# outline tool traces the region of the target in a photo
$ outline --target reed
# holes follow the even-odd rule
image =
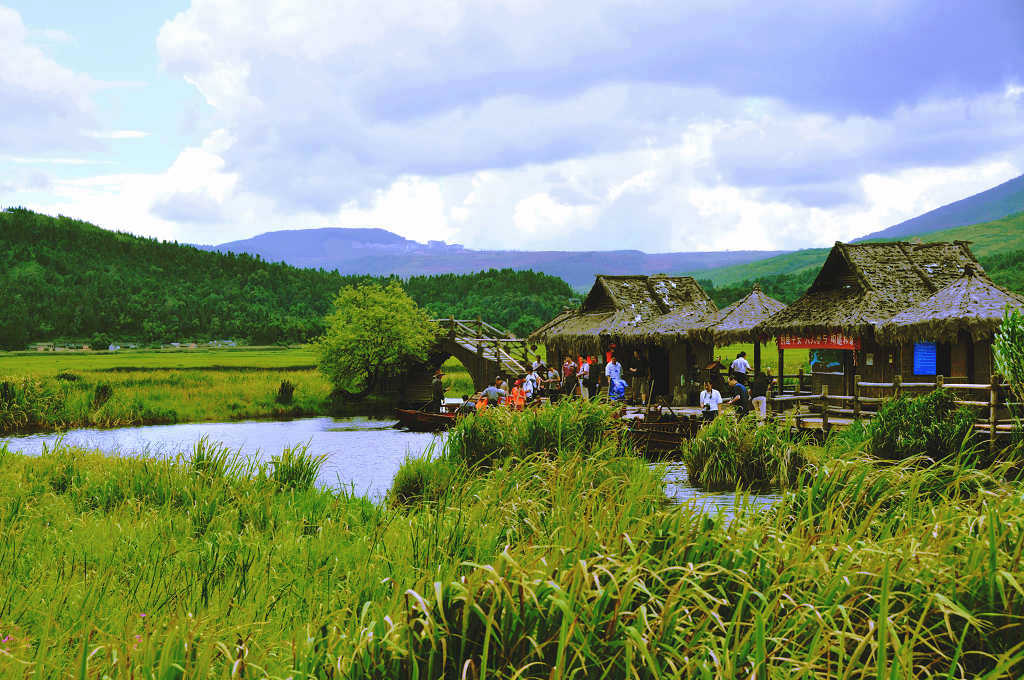
[[[449,477],[421,475],[438,490],[410,502],[377,505],[339,490],[313,486],[282,493],[268,465],[242,460],[211,441],[175,460],[106,456],[58,445],[36,458],[0,451],[0,677],[493,678],[1016,678],[1024,674],[1024,489],[1001,463],[981,470],[970,455],[954,455],[928,466],[913,458],[881,465],[860,443],[833,438],[822,447],[807,446],[807,461],[779,502],[767,512],[739,503],[730,516],[709,516],[696,504],[668,505],[660,469],[620,450],[615,433],[560,441],[553,421],[540,449],[488,455],[485,465],[467,466],[451,451],[434,452],[426,463],[453,466]],[[510,436],[522,437],[526,427],[527,412],[506,422]]]
[[[799,472],[806,463],[808,440],[806,435],[796,432],[786,423],[767,422],[760,425],[753,414],[739,419],[720,417],[700,429],[695,437],[682,443],[680,451],[692,485],[709,490],[745,488],[789,488],[797,481]]]

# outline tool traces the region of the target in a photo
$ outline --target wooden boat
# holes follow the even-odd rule
[[[626,434],[641,453],[649,455],[663,455],[678,451],[683,440],[691,438],[699,426],[699,420],[691,418],[684,418],[674,422],[645,422],[641,420],[635,420],[631,422],[626,430]]]
[[[422,432],[429,432],[447,429],[455,423],[456,417],[455,413],[433,413],[408,409],[396,409],[395,413],[399,421],[398,425],[410,430]]]

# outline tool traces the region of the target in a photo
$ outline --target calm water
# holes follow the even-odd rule
[[[62,438],[66,444],[118,454],[130,455],[140,453],[157,456],[170,456],[187,451],[203,436],[228,447],[267,460],[289,446],[309,442],[311,453],[328,455],[318,481],[323,485],[353,489],[357,493],[380,499],[390,487],[393,477],[406,455],[418,456],[431,446],[442,447],[443,436],[410,432],[393,428],[394,421],[361,417],[338,419],[324,417],[282,421],[248,421],[225,423],[198,423],[99,430],[91,429],[9,438],[5,440],[10,450],[36,455]],[[666,476],[666,494],[678,503],[694,502],[712,513],[721,508],[729,515],[736,500],[734,493],[709,494],[689,486],[684,465],[672,464]],[[761,505],[771,503],[779,497],[773,495],[749,496],[751,502]]]

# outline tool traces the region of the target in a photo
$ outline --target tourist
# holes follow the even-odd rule
[[[476,413],[477,409],[475,401],[469,399],[469,395],[462,395],[462,402],[459,406],[456,412],[456,416],[460,417]]]
[[[582,399],[587,400],[589,396],[590,366],[589,357],[581,357],[579,363],[577,374],[578,381],[580,389],[580,395]]]
[[[482,395],[486,398],[488,406],[497,406],[503,398],[507,395],[507,391],[500,386],[504,384],[500,376],[495,379],[495,384],[487,387],[482,391]]]
[[[561,377],[557,369],[553,365],[547,369],[545,381],[545,392],[553,401],[557,401],[558,386],[561,381]]]
[[[598,358],[594,356],[588,357],[589,371],[589,376],[588,387],[589,395],[591,400],[596,399],[599,395],[601,381],[604,374],[604,370],[602,365],[598,363]]]
[[[746,355],[745,351],[741,351],[737,355],[736,359],[730,364],[730,375],[736,377],[738,381],[746,385],[747,383],[747,374],[750,369],[750,365],[746,359]]]
[[[526,403],[532,403],[537,395],[539,380],[536,370],[533,370],[523,378],[523,390]]]
[[[567,396],[573,396],[577,383],[576,372],[577,374],[577,365],[570,356],[566,355],[563,362],[562,369],[562,376],[561,393]]]
[[[634,350],[632,359],[627,372],[632,383],[633,389],[632,391],[634,403],[645,403],[648,390],[649,365],[645,358],[643,358],[638,350]]]
[[[729,376],[729,383],[733,395],[728,404],[735,406],[737,417],[742,417],[753,409],[751,404],[748,390],[742,382],[738,381],[735,375]]]
[[[434,374],[431,386],[432,396],[431,400],[426,407],[425,410],[429,412],[443,412],[444,395],[447,388],[443,383],[443,378],[444,374],[441,369],[437,369]]]
[[[608,379],[610,388],[612,380],[620,379],[622,374],[622,366],[618,361],[614,353],[611,354],[605,367],[605,375]]]
[[[763,372],[757,373],[751,383],[749,392],[751,397],[752,405],[757,408],[759,419],[762,421],[766,419],[767,413],[767,395],[774,381],[769,368],[765,368]]]
[[[702,418],[704,422],[709,422],[715,418],[719,412],[719,405],[723,402],[720,392],[713,388],[711,381],[704,381],[704,389],[700,394],[700,404],[702,411]]]
[[[545,365],[541,358],[539,354],[535,354],[534,359],[530,367],[535,371],[536,371]]]

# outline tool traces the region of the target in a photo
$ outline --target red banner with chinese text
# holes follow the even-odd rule
[[[804,336],[782,335],[778,336],[777,341],[780,349],[830,349],[857,350],[861,348],[860,338],[853,338],[837,333],[814,336]]]

